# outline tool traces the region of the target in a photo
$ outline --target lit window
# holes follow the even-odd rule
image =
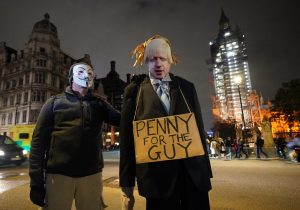
[[[224,35],[224,37],[226,37],[230,35],[231,33],[230,32],[226,32]]]
[[[233,52],[227,52],[227,57],[230,57],[235,55],[235,53]]]

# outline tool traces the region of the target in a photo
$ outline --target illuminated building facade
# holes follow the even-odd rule
[[[261,105],[261,111],[262,121],[270,121],[271,123],[272,133],[273,137],[276,137],[277,134],[280,134],[286,137],[291,134],[295,136],[296,134],[300,134],[300,123],[296,121],[293,122],[289,124],[286,120],[284,115],[277,112],[271,111],[272,105],[270,101],[268,101],[268,102]]]
[[[252,88],[245,43],[244,41],[244,37],[238,28],[233,30],[228,19],[222,9],[219,25],[219,32],[217,38],[210,42],[211,58],[210,64],[214,82],[215,90],[215,94],[213,98],[213,113],[218,120],[224,120],[235,121],[241,125],[245,121],[245,126],[249,126],[252,122],[251,115],[251,105],[249,101],[249,97],[252,92]],[[241,80],[239,84],[237,84],[236,80],[238,76]]]

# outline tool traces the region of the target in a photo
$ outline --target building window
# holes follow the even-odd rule
[[[23,84],[23,78],[19,78],[19,86],[22,86]]]
[[[6,118],[6,114],[2,114],[1,123],[1,125],[5,125]]]
[[[3,98],[3,102],[2,106],[5,107],[7,106],[8,98],[6,97]]]
[[[12,124],[12,118],[13,114],[11,113],[9,113],[8,116],[8,124]]]
[[[27,110],[24,110],[22,113],[22,122],[25,123],[26,123],[27,115]]]
[[[20,113],[18,110],[16,113],[15,119],[15,123],[18,124],[19,123],[19,119]]]
[[[10,82],[6,82],[6,88],[4,89],[8,90],[10,87]]]
[[[46,98],[46,92],[42,91],[41,94],[41,102],[45,102]]]
[[[45,82],[45,73],[41,72],[36,72],[35,75],[35,83],[40,83],[44,84]]]
[[[29,84],[29,81],[30,77],[29,72],[27,75],[26,73],[25,80],[25,84]]]
[[[19,106],[21,103],[21,95],[22,97],[21,93],[18,93],[17,96],[17,100],[16,102]]]
[[[53,74],[51,77],[51,86],[53,87],[57,86],[55,84],[56,78]]]
[[[30,115],[30,122],[35,123],[37,120],[39,114],[39,110],[31,110]]]
[[[46,67],[47,63],[47,61],[43,59],[40,59],[36,60],[36,65],[39,67]]]
[[[45,48],[40,47],[40,52],[42,53],[46,53],[46,52]]]
[[[25,92],[24,95],[24,101],[23,99],[24,104],[27,104],[28,100],[28,92]]]
[[[10,105],[14,105],[14,96],[10,96]]]
[[[40,91],[35,91],[34,90],[33,95],[32,101],[40,101]]]
[[[33,97],[32,101],[39,102],[44,102],[46,98],[46,93],[43,91],[34,91],[33,93]]]

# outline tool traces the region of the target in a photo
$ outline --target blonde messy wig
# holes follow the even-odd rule
[[[152,55],[161,50],[161,51],[165,51],[167,54],[167,58],[169,62],[170,63],[176,65],[179,61],[177,57],[174,52],[171,51],[171,47],[170,42],[167,38],[164,37],[159,35],[155,35],[144,42],[140,44],[133,50],[132,55],[135,56],[135,62],[133,66],[136,67],[143,64],[143,62],[147,61],[147,58]]]

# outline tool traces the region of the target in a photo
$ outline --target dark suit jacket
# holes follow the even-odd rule
[[[178,160],[163,161],[151,163],[136,164],[132,124],[136,106],[136,99],[140,87],[141,89],[136,116],[136,120],[148,119],[166,116],[168,115],[165,110],[160,99],[152,87],[149,77],[146,75],[142,81],[133,81],[127,86],[124,92],[123,105],[121,115],[121,121],[120,134],[121,138],[120,147],[120,187],[130,187],[135,185],[135,178],[137,178],[138,188],[140,195],[149,198],[161,198],[169,196],[174,190],[180,169],[186,170],[196,187],[202,191],[209,191],[211,188],[210,178],[212,178],[212,173],[210,164],[205,145],[206,144],[202,118],[200,107],[194,85],[190,82],[174,75],[170,74],[172,80],[170,83],[170,96],[171,100],[170,115],[175,115],[189,112],[188,108],[179,89],[180,87],[192,112],[194,112],[202,142],[206,154],[202,156]]]

